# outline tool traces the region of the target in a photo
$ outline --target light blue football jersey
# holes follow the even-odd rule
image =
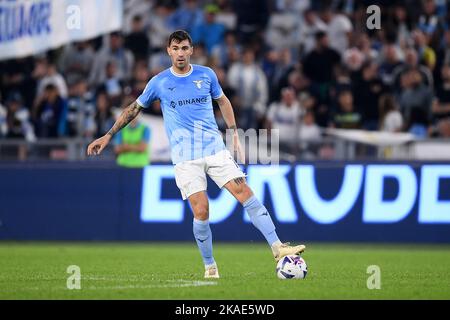
[[[151,79],[137,100],[138,104],[145,108],[149,107],[154,100],[160,100],[166,132],[170,141],[172,162],[176,164],[180,162],[197,159],[212,155],[225,149],[222,136],[218,129],[213,110],[212,100],[220,97],[223,92],[216,75],[212,69],[207,67],[193,64],[189,72],[183,75],[177,74],[170,68],[163,71]]]

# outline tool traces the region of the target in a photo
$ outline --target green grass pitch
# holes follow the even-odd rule
[[[0,299],[239,299],[419,299],[450,299],[450,245],[404,245],[307,243],[307,250],[303,255],[308,265],[308,274],[305,280],[278,280],[275,274],[275,264],[268,246],[262,243],[215,243],[214,252],[222,278],[211,280],[203,280],[203,265],[195,243],[70,243],[0,242]],[[69,290],[66,286],[68,265],[78,265],[81,270],[81,290]],[[367,268],[371,265],[379,265],[381,272],[381,289],[367,289]]]

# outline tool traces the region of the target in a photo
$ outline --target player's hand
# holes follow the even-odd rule
[[[238,130],[234,130],[233,137],[233,142],[234,152],[237,153],[238,158],[241,163],[244,164],[245,162],[245,156],[242,150],[242,148],[240,142],[238,132]]]
[[[101,136],[103,137],[97,139],[90,144],[89,145],[87,149],[87,153],[89,156],[92,155],[99,155],[108,144],[110,141],[111,140],[111,136],[107,134],[108,135]]]

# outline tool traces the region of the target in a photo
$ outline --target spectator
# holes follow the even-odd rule
[[[91,70],[92,70],[95,54],[93,49],[88,41],[83,41],[70,44],[66,46],[59,60],[59,68],[64,76],[68,86],[70,86],[81,78],[87,79]]]
[[[408,13],[404,4],[398,3],[394,6],[393,28],[396,33],[396,37],[397,41],[401,48],[407,48],[409,40],[411,36],[411,31],[413,27],[412,17]]]
[[[421,1],[422,9],[422,13],[419,18],[418,25],[419,28],[424,32],[428,34],[432,34],[435,32],[438,25],[439,19],[436,13],[436,7],[435,0],[423,0]]]
[[[330,104],[337,99],[337,93],[343,90],[353,90],[351,89],[359,83],[352,82],[352,78],[353,79],[359,80],[361,77],[359,72],[354,72],[352,73],[350,69],[344,65],[340,64],[335,67],[334,77],[334,81],[330,89],[330,100],[331,98]]]
[[[378,78],[378,67],[376,63],[369,61],[363,65],[361,73],[361,78],[356,81],[355,82],[353,93],[355,100],[355,105],[363,107],[360,111],[363,118],[363,128],[367,130],[378,130],[379,126],[379,100],[384,91],[382,80]]]
[[[420,109],[422,112],[416,112],[416,117],[423,117],[430,119],[431,115],[431,111],[433,98],[433,94],[430,88],[425,85],[422,81],[421,75],[418,70],[413,69],[408,72],[402,77],[402,87],[403,89],[400,96],[400,105],[402,113],[404,116],[406,123],[411,123],[411,114],[413,109]]]
[[[295,68],[291,52],[289,48],[285,48],[281,50],[273,52],[273,61],[271,61],[271,71],[269,74],[266,70],[266,75],[268,75],[268,79],[270,86],[270,101],[274,101],[280,98],[280,94],[283,87],[282,88],[283,83],[290,72]]]
[[[44,63],[45,73],[38,83],[37,90],[37,96],[41,96],[45,88],[46,88],[48,84],[54,84],[57,89],[60,96],[65,99],[68,95],[68,91],[66,82],[64,78],[57,70],[55,65],[51,63],[47,63],[47,61],[43,59],[42,63]]]
[[[170,58],[167,54],[167,52],[165,52],[161,51],[153,54],[150,56],[148,64],[149,65],[150,73],[153,75],[155,75],[171,66],[171,62]]]
[[[302,56],[306,55],[311,52],[314,48],[316,43],[316,35],[319,31],[326,32],[327,26],[317,15],[315,11],[310,9],[304,11],[303,18],[300,23],[298,27],[297,33],[298,37],[297,42],[300,42],[301,54]]]
[[[322,134],[319,126],[315,122],[315,118],[313,110],[308,110],[304,115],[299,129],[299,133],[300,151],[302,158],[315,158],[317,153]]]
[[[316,44],[315,49],[306,56],[302,62],[304,74],[311,80],[311,89],[313,94],[316,98],[318,107],[316,110],[316,120],[320,126],[327,126],[328,122],[330,105],[329,95],[330,87],[334,79],[334,72],[336,67],[340,65],[340,56],[338,52],[333,49],[329,48],[329,42],[327,34],[321,31],[316,34]]]
[[[171,29],[176,30],[180,29],[185,30],[190,33],[199,25],[203,23],[203,13],[198,0],[181,0],[181,6],[173,13],[172,13],[168,19],[168,23]]]
[[[195,47],[191,58],[191,62],[192,64],[207,65],[209,60],[208,61],[208,56],[206,50],[206,49],[203,43],[198,43]]]
[[[257,128],[257,120],[261,121],[266,111],[268,96],[268,89],[266,76],[260,67],[256,64],[254,51],[250,48],[246,48],[243,53],[242,62],[237,62],[232,65],[228,72],[228,82],[232,88],[236,91],[238,97],[239,97],[242,108],[239,118],[239,126],[245,130],[251,128]]]
[[[29,110],[23,104],[23,99],[19,92],[12,92],[6,102],[7,109],[6,120],[6,138],[13,139],[22,139],[31,142],[35,141],[35,137],[32,124],[31,125]],[[22,144],[15,146],[9,146],[2,148],[2,153],[11,155],[20,160],[25,160],[27,156],[27,146]]]
[[[309,53],[304,59],[302,63],[304,72],[307,77],[319,85],[327,85],[332,82],[333,78],[333,72],[336,65],[340,63],[340,55],[336,50],[329,48],[329,39],[325,32],[319,31],[316,35],[316,44],[314,50]]]
[[[213,47],[217,45],[223,41],[223,36],[225,32],[225,28],[224,25],[215,21],[216,14],[218,13],[219,8],[213,4],[208,4],[204,10],[205,14],[205,18],[204,22],[194,27],[191,35],[194,45],[199,43],[203,43],[205,45],[208,55],[211,54]]]
[[[392,89],[394,88],[394,75],[395,77],[394,70],[402,64],[400,56],[400,49],[394,44],[388,43],[383,46],[382,50],[382,54],[380,58],[379,74],[384,86],[388,87]]]
[[[432,110],[433,118],[438,119],[446,118],[450,117],[450,65],[444,65],[441,70],[442,83],[440,83],[437,89],[436,98],[433,104]]]
[[[294,152],[297,143],[298,129],[303,111],[296,97],[295,91],[291,88],[282,88],[281,101],[273,102],[269,107],[267,114],[267,127],[270,129],[274,129],[278,130],[280,142],[280,150],[290,153]]]
[[[216,65],[223,68],[228,69],[231,64],[238,61],[242,50],[241,45],[237,41],[236,35],[233,31],[227,30],[224,35],[224,41],[218,44],[213,48],[211,53],[214,59]]]
[[[122,30],[125,34],[129,34],[132,30],[132,22],[134,18],[139,14],[142,18],[142,22],[145,27],[146,28],[153,17],[154,17],[151,11],[154,6],[159,5],[157,4],[163,1],[157,0],[158,1],[150,0],[124,0],[123,3],[123,26]]]
[[[439,121],[437,126],[438,128],[438,137],[443,138],[450,138],[450,118],[446,118]]]
[[[313,91],[311,87],[311,82],[308,78],[304,76],[300,66],[294,64],[292,70],[288,70],[286,74],[280,79],[279,86],[284,87],[292,87],[296,92],[297,96],[306,95],[310,97],[310,98],[315,99],[312,95]],[[304,105],[304,103],[301,104]]]
[[[395,99],[392,95],[386,94],[381,96],[379,100],[380,118],[380,130],[390,132],[400,132],[403,128],[403,118],[401,114],[398,109]]]
[[[133,17],[132,24],[132,29],[130,34],[125,37],[125,48],[130,50],[133,54],[135,60],[147,60],[150,52],[150,44],[148,36],[144,28],[143,20],[141,15],[137,15]]]
[[[261,30],[265,30],[268,20],[270,16],[268,4],[268,1],[259,1],[257,6],[253,0],[232,0],[233,8],[236,13],[237,17],[237,33],[240,37],[239,41],[244,44],[246,43],[250,43]]]
[[[50,83],[45,86],[42,98],[37,106],[33,109],[33,118],[35,125],[37,136],[43,138],[54,138],[66,136],[67,106],[66,101],[61,97],[57,88],[54,84]]]
[[[117,165],[130,168],[140,168],[144,167],[150,163],[150,150],[149,146],[150,142],[150,128],[139,122],[138,117],[133,120],[115,136],[115,145],[114,150],[117,156]]]
[[[114,116],[112,112],[110,103],[108,99],[107,93],[103,91],[98,91],[96,98],[96,112],[94,120],[95,122],[95,138],[100,137],[106,134],[114,124],[115,120]]]
[[[343,53],[342,59],[343,64],[346,68],[352,72],[359,72],[366,58],[363,52],[361,52],[358,48],[354,47],[351,48],[346,50],[345,49],[344,55]]]
[[[265,40],[268,46],[269,46],[273,49],[278,50],[285,48],[293,48],[297,46],[296,39],[297,36],[296,33],[299,28],[298,16],[292,12],[286,11],[282,12],[275,12],[271,14],[269,20],[268,25],[265,36]]]
[[[334,117],[334,124],[337,128],[346,129],[357,129],[361,128],[362,118],[360,114],[356,109],[353,104],[353,96],[351,90],[342,90],[338,95],[338,105],[337,112]]]
[[[441,75],[442,77],[442,69],[444,65],[450,65],[450,29],[447,29],[444,34],[442,41],[439,46],[437,50],[436,59],[436,65],[433,76],[435,81],[435,82],[440,83],[442,80]]]
[[[434,69],[436,62],[436,55],[434,51],[428,44],[427,39],[424,33],[420,30],[415,30],[412,34],[415,48],[418,53],[419,57],[419,62],[424,65],[428,67],[431,71]]]
[[[12,93],[19,92],[22,96],[24,100],[24,104],[30,108],[33,104],[34,98],[36,91],[36,80],[33,74],[33,69],[34,71],[36,57],[29,57],[25,58],[19,58],[0,62],[0,90],[4,98],[7,97]]]
[[[94,126],[95,104],[94,97],[91,91],[88,90],[88,84],[86,80],[82,78],[74,79],[75,82],[69,88],[69,96],[67,102],[67,135],[70,137],[88,137],[92,138],[94,135]]]
[[[394,89],[396,92],[401,91],[402,84],[401,83],[403,76],[411,70],[416,70],[420,74],[421,78],[421,82],[425,84],[428,88],[433,88],[434,85],[432,73],[430,71],[427,67],[419,64],[418,54],[415,49],[411,48],[407,49],[405,57],[405,63],[397,67],[393,72],[394,85]]]
[[[106,77],[104,83],[100,86],[99,90],[105,91],[111,104],[113,108],[116,107],[120,107],[123,93],[124,82],[120,80],[117,66],[115,59],[107,62],[105,75]]]
[[[216,0],[215,2],[218,6],[219,7],[219,11],[216,17],[216,22],[221,23],[224,25],[227,30],[236,30],[237,24],[237,17],[236,13],[232,10],[231,0]]]
[[[299,133],[300,141],[303,142],[319,142],[319,141],[321,137],[321,131],[320,127],[316,124],[314,114],[312,110],[308,110],[304,115],[300,126]]]
[[[311,0],[276,0],[276,9],[279,11],[286,12],[290,12],[301,16],[304,12],[310,8],[311,4]]]
[[[366,62],[370,60],[377,60],[379,54],[377,50],[372,47],[372,45],[371,41],[369,37],[366,33],[363,33],[358,36],[357,42],[357,46],[356,46],[363,55],[363,62]]]
[[[427,116],[425,112],[422,108],[418,107],[414,107],[410,112],[406,128],[406,131],[413,134],[416,138],[426,138],[428,135],[428,128],[429,122]]]
[[[96,87],[102,84],[107,78],[107,64],[113,60],[117,68],[117,76],[119,80],[127,81],[131,78],[134,61],[133,55],[129,50],[124,48],[123,43],[123,35],[119,32],[114,32],[110,34],[110,42],[108,47],[103,47],[96,55],[93,68],[91,71],[89,81],[90,85]]]
[[[169,19],[171,12],[171,10],[168,4],[164,2],[157,1],[154,7],[150,13],[151,17],[149,20],[149,24],[147,28],[148,32],[148,36],[151,44],[153,53],[158,53],[162,51],[167,56],[165,52],[166,45],[167,39],[174,29],[169,25]]]
[[[150,78],[150,73],[147,65],[145,61],[137,61],[134,67],[133,77],[131,82],[130,83],[130,90],[132,91],[128,92],[136,99],[144,90],[147,84],[151,77]],[[146,109],[142,110],[145,112]]]
[[[28,108],[24,106],[22,97],[19,92],[15,92],[10,94],[10,96],[7,100],[6,105],[7,110],[6,117],[6,138],[16,138],[25,139],[31,142],[35,140],[34,128],[31,123],[30,114]]]
[[[330,47],[337,51],[342,55],[349,46],[350,42],[351,32],[353,31],[353,27],[352,23],[348,17],[340,13],[336,13],[332,11],[331,7],[326,7],[322,12],[321,18],[327,25],[327,30],[328,36],[330,40]]]

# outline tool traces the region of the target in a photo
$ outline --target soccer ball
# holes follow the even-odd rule
[[[302,279],[306,277],[307,273],[307,265],[304,259],[297,255],[287,255],[278,261],[276,269],[276,274],[279,279]]]

